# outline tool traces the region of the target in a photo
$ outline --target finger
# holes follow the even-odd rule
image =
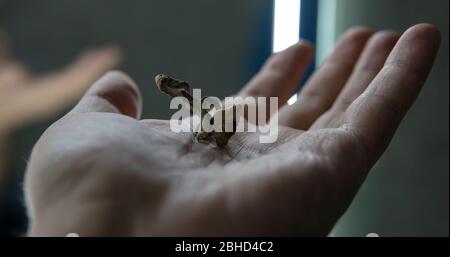
[[[252,96],[275,97],[279,97],[278,104],[283,105],[293,93],[295,89],[299,84],[306,70],[311,62],[313,55],[313,47],[309,43],[302,41],[285,50],[272,56],[268,60],[260,71],[239,93],[240,96]]]
[[[23,85],[28,75],[27,69],[20,63],[12,60],[11,56],[10,41],[8,36],[6,32],[0,30],[0,90],[4,92],[4,89],[8,89],[16,86]]]
[[[130,77],[123,73],[118,71],[111,71],[95,82],[72,111],[72,113],[101,112],[109,112],[123,114],[138,119],[140,118],[142,107],[142,100],[140,92],[138,88]]]
[[[361,145],[366,149],[368,158],[372,163],[379,157],[386,147],[393,135],[400,122],[416,98],[428,75],[432,66],[440,44],[440,32],[434,26],[427,24],[420,24],[409,29],[404,33],[388,58],[384,67],[364,92],[350,106],[344,115],[343,122],[343,127],[356,136]]]
[[[371,37],[359,59],[352,74],[333,105],[332,108],[325,113],[312,125],[311,129],[317,129],[338,126],[343,113],[348,107],[366,88],[382,68],[387,58],[399,37],[397,33],[389,31],[383,31],[377,33]]]
[[[333,108],[339,111],[345,110],[365,89],[382,68],[388,56],[395,45],[399,37],[397,33],[388,31],[384,31],[375,34],[369,41],[366,47],[357,63],[355,68],[349,80],[335,102]]]
[[[289,106],[285,106],[280,110],[279,117],[279,122],[282,125],[304,130],[308,129],[315,120],[322,114],[331,107],[335,99],[348,79],[367,41],[370,37],[372,33],[366,28],[357,28],[349,31],[340,39],[332,53],[311,78],[300,93],[298,101],[293,105]]]

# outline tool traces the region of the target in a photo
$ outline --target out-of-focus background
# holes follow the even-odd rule
[[[0,0],[0,29],[8,33],[13,56],[36,74],[42,74],[56,70],[68,63],[86,48],[113,43],[122,49],[123,59],[119,67],[130,75],[140,87],[144,100],[143,118],[168,118],[170,113],[168,109],[169,99],[160,95],[154,85],[153,78],[156,73],[165,73],[191,82],[194,87],[202,87],[209,95],[226,96],[234,93],[255,73],[272,51],[274,8],[274,0],[182,1],[178,0],[126,1],[99,0],[95,1],[45,0],[36,1],[18,0]],[[374,232],[382,236],[448,236],[449,224],[449,176],[449,77],[448,73],[449,4],[447,0],[316,0],[302,0],[302,12],[302,33],[317,44],[317,64],[331,51],[335,41],[347,28],[357,25],[368,25],[375,29],[390,29],[401,31],[416,23],[429,22],[439,27],[443,35],[443,42],[434,68],[420,97],[404,121],[390,147],[369,176],[349,210],[340,220],[331,234],[335,236],[363,236]],[[0,235],[18,235],[26,230],[26,218],[22,194],[22,177],[32,146],[47,127],[71,107],[72,102],[57,110],[49,117],[19,126],[5,136],[0,138],[0,147],[6,145],[8,182],[3,185],[0,191]]]

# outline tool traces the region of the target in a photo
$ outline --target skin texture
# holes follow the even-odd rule
[[[10,138],[11,134],[17,129],[33,122],[54,116],[75,102],[82,96],[88,87],[107,71],[111,69],[117,65],[120,59],[120,51],[114,47],[102,47],[89,50],[84,52],[70,64],[66,67],[60,70],[37,76],[31,73],[23,63],[13,57],[10,41],[6,33],[0,30],[0,188],[7,183],[8,177],[8,170],[6,170]]]
[[[345,33],[330,56],[314,74],[300,94],[299,101],[293,106],[283,105],[298,84],[313,54],[311,46],[301,42],[270,58],[259,73],[238,93],[243,96],[278,96],[281,106],[279,111],[281,128],[278,141],[273,144],[259,144],[257,133],[236,133],[223,149],[204,144],[192,144],[191,135],[171,133],[167,120],[140,120],[141,96],[131,79],[121,72],[110,72],[93,85],[74,109],[45,132],[34,148],[27,170],[25,188],[28,208],[31,222],[29,236],[45,235],[62,236],[68,233],[77,233],[82,236],[175,235],[327,235],[335,223],[347,208],[370,169],[385,150],[401,120],[416,98],[431,68],[440,43],[440,32],[432,25],[422,24],[408,29],[400,39],[396,33],[386,31],[373,34],[368,28],[356,28]]]

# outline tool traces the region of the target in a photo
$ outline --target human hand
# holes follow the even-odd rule
[[[440,43],[440,34],[434,26],[424,24],[411,27],[397,42],[398,36],[390,31],[373,34],[365,28],[350,29],[337,44],[335,50],[304,87],[297,103],[291,106],[283,105],[279,111],[280,127],[278,141],[273,144],[259,144],[257,133],[235,133],[225,149],[203,144],[193,144],[191,133],[172,133],[167,120],[140,120],[141,97],[137,88],[127,76],[119,72],[109,73],[93,85],[74,109],[45,132],[34,148],[27,169],[25,188],[31,222],[29,235],[62,235],[77,233],[82,236],[105,235],[326,235],[347,208],[370,169],[383,153],[399,124],[418,94],[430,70]],[[285,103],[299,82],[312,56],[312,49],[307,43],[299,43],[271,58],[257,75],[239,93],[243,96],[279,96],[279,103]]]
[[[56,114],[79,99],[88,87],[103,74],[117,65],[120,59],[120,53],[118,49],[114,47],[102,47],[83,52],[77,59],[65,68],[61,70],[40,76],[34,76],[30,74],[24,64],[12,58],[8,44],[8,40],[5,34],[1,32],[0,37],[0,136],[8,133],[21,126]]]

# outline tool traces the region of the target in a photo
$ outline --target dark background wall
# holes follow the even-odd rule
[[[250,0],[244,1],[235,0],[219,1],[198,0],[192,1],[162,0],[142,1],[80,0],[45,0],[39,1],[12,0],[2,1],[0,17],[1,26],[8,30],[12,38],[17,56],[38,71],[45,71],[61,66],[86,47],[108,43],[115,43],[124,50],[125,60],[120,68],[129,73],[139,85],[145,98],[144,116],[163,118],[170,112],[164,108],[169,101],[159,96],[154,87],[153,77],[156,73],[163,72],[190,81],[195,85],[203,87],[212,95],[224,96],[233,93],[243,84],[250,57],[261,42],[265,37],[256,37],[253,33],[261,20],[269,1]]]

